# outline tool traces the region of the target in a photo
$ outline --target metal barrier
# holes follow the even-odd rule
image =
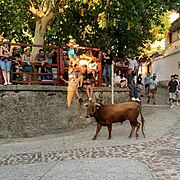
[[[20,47],[23,49],[22,50],[27,47],[34,47],[51,50],[54,49],[56,49],[57,56],[56,61],[57,59],[57,63],[56,64],[46,63],[41,67],[46,68],[48,67],[53,71],[49,72],[44,72],[40,73],[36,72],[35,68],[34,68],[36,65],[40,65],[36,62],[33,62],[32,65],[33,66],[34,70],[33,72],[24,72],[21,67],[23,67],[24,63],[20,63],[20,68],[19,72],[13,72],[13,70],[11,70],[11,82],[14,84],[40,84],[56,85],[61,86],[59,85],[64,85],[63,81],[60,78],[61,74],[62,76],[68,68],[68,66],[66,66],[65,61],[69,61],[68,56],[63,55],[63,51],[65,51],[66,46],[48,46],[44,45],[28,44],[19,43],[19,44],[12,43],[9,45],[16,47]],[[98,75],[97,86],[102,86],[102,76],[101,61],[97,56],[98,69],[94,70],[96,71]],[[86,50],[90,50],[99,51],[99,49],[95,48],[85,47],[79,46],[78,49]],[[50,77],[51,75],[52,79],[42,78],[42,80],[40,81],[38,80],[37,76],[46,77]],[[31,76],[31,80],[23,80],[23,76]],[[2,74],[0,70],[0,84],[4,83],[3,82]],[[14,79],[15,75],[17,77],[22,77],[18,79],[19,78]],[[12,65],[15,66],[15,65],[16,64]]]

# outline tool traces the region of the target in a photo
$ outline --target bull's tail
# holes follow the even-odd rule
[[[139,106],[139,110],[141,117],[142,126],[141,127],[142,133],[145,139],[144,126],[144,121],[145,123],[144,118],[142,114],[141,107],[142,106]]]

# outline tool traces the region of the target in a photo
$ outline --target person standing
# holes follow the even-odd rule
[[[75,43],[75,39],[70,39],[68,43],[66,44],[67,46],[67,51],[68,55],[70,62],[69,60],[69,65],[72,65],[73,67],[78,63],[79,59],[76,54],[75,52],[75,48],[79,46],[79,45]]]
[[[0,47],[0,64],[2,72],[2,73],[4,80],[4,86],[11,85],[13,84],[10,81],[10,73],[12,62],[12,48],[11,50],[9,44],[8,40],[4,39],[3,42],[2,47]]]
[[[83,74],[83,86],[86,90],[87,98],[88,96],[89,101],[92,101],[93,96],[93,92],[95,80],[95,77],[94,77],[91,69],[89,68],[86,69],[88,70],[84,73]]]
[[[110,49],[108,49],[107,52],[103,52],[102,54],[103,58],[102,56],[103,60],[102,58],[103,70],[103,75],[104,81],[107,86],[111,86],[112,84],[112,80],[111,76],[112,76],[111,66],[113,61],[113,57],[112,53]],[[108,75],[108,80],[107,78]]]
[[[137,88],[138,88],[140,93],[140,97],[143,97],[142,90],[143,86],[142,79],[142,74],[139,74],[137,78]]]
[[[153,103],[155,106],[156,102],[156,98],[157,86],[158,82],[156,78],[157,77],[155,73],[154,73],[149,82],[149,91],[147,103],[151,102],[150,101],[150,97],[151,98],[153,99]]]
[[[148,72],[144,80],[145,86],[145,94],[148,94],[149,92],[149,82],[151,78],[150,75],[150,73]]]
[[[174,106],[174,102],[176,99],[176,93],[178,90],[178,84],[174,77],[174,75],[171,75],[171,79],[168,84],[168,88],[167,88],[169,92],[169,96],[170,108],[173,108]]]
[[[138,68],[138,63],[135,57],[135,55],[132,55],[131,58],[127,58],[127,59],[129,63],[129,68],[133,69],[132,70],[132,73],[136,76],[137,76]]]
[[[67,84],[68,84],[67,102],[68,108],[71,104],[71,102],[73,98],[74,94],[75,91],[77,98],[78,96],[79,103],[82,104],[83,100],[80,96],[78,91],[78,87],[77,89],[80,80],[81,80],[82,77],[81,76],[77,77],[76,75],[78,74],[73,70],[73,66],[71,65],[69,66],[68,75],[68,80],[65,80],[61,74],[60,79],[66,83]]]
[[[125,77],[126,77],[127,80],[127,84],[130,91],[130,95],[132,99],[130,100],[135,101],[140,101],[140,99],[138,97],[138,92],[136,86],[134,84],[134,80],[133,82],[134,77],[132,73],[132,69],[129,69],[128,72]]]
[[[175,81],[176,80],[178,84],[178,91],[176,93],[176,97],[177,105],[179,105],[180,95],[180,85],[179,76],[180,75],[176,74],[174,76]]]

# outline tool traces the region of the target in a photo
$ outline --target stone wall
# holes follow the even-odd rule
[[[12,86],[5,87],[1,86],[0,89],[0,108],[1,106],[0,115],[0,138],[32,137],[39,136],[47,134],[53,134],[71,130],[84,127],[87,125],[87,121],[85,117],[86,110],[84,106],[79,104],[76,95],[74,96],[72,104],[68,109],[66,103],[67,87],[43,86],[32,85],[30,86],[22,85]],[[94,88],[94,101],[104,103],[111,103],[111,89],[107,87],[103,88]],[[124,102],[129,100],[129,91],[126,89],[121,89],[119,88],[115,90],[114,98],[116,103]],[[80,92],[81,96],[85,99],[86,97],[85,92]]]

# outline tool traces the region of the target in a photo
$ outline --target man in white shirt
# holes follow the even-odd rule
[[[136,72],[138,68],[138,64],[137,60],[136,60],[134,55],[132,55],[130,60],[128,57],[127,59],[129,62],[129,68],[132,69],[133,72]]]

